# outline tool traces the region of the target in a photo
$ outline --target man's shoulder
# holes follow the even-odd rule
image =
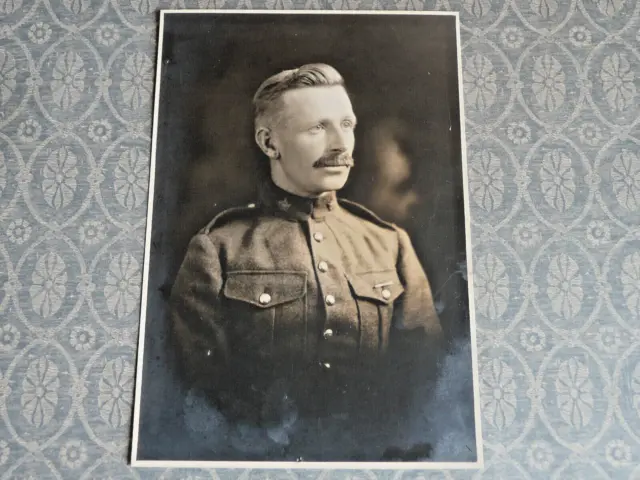
[[[224,227],[229,227],[246,225],[257,216],[259,210],[254,202],[244,205],[231,207],[221,211],[214,216],[205,226],[200,229],[199,234],[210,234]]]
[[[347,211],[353,215],[369,223],[388,231],[394,232],[398,232],[398,226],[391,222],[384,220],[374,212],[363,205],[354,201],[340,197],[339,201],[340,205]]]
[[[250,203],[242,205],[230,207],[223,210],[216,214],[205,226],[200,229],[198,233],[210,235],[222,231],[229,233],[234,230],[244,230],[251,225],[254,224],[257,219],[266,220],[269,215],[265,216],[265,213],[260,203]],[[339,197],[338,201],[342,209],[346,211],[363,222],[377,230],[382,232],[397,233],[401,229],[395,224],[383,219],[371,210],[363,205],[352,200]]]

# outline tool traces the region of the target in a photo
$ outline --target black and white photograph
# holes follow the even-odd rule
[[[216,467],[480,469],[483,465],[473,304],[469,214],[458,14],[449,12],[376,12],[167,10],[160,12],[149,194],[131,459],[133,467]]]

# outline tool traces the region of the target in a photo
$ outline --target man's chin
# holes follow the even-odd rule
[[[348,176],[348,170],[345,170],[345,167],[331,167],[334,168],[341,168],[343,175],[338,176],[338,175],[326,179],[318,186],[318,190],[321,190],[321,192],[334,191],[342,189],[346,183]]]

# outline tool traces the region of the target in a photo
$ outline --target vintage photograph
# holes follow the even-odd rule
[[[293,468],[481,468],[482,460],[471,267],[459,28],[457,13],[164,10],[160,17],[147,228],[131,462],[135,466],[261,466]]]

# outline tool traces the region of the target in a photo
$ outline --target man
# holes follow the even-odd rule
[[[192,238],[172,290],[171,307],[175,336],[187,385],[202,391],[231,422],[265,428],[274,444],[294,449],[298,438],[305,436],[295,426],[339,419],[341,435],[352,432],[354,445],[341,451],[346,458],[364,458],[358,450],[369,438],[374,457],[380,460],[401,417],[411,415],[416,394],[435,368],[436,354],[442,343],[441,327],[433,305],[429,283],[406,233],[358,204],[337,198],[336,194],[345,184],[353,165],[354,133],[357,119],[340,73],[326,64],[312,64],[279,73],[266,80],[255,93],[255,140],[269,160],[271,180],[264,185],[258,202],[222,212]]]

